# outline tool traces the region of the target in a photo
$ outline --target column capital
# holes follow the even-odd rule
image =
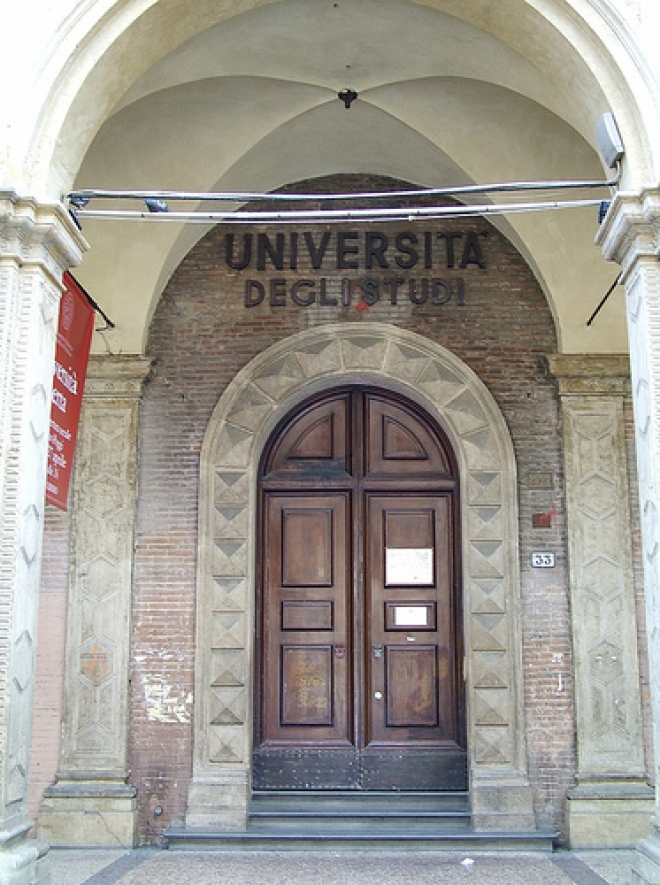
[[[561,397],[574,395],[583,396],[624,396],[628,394],[630,374],[630,362],[627,354],[551,354],[546,357],[549,372],[558,381],[558,390]]]
[[[153,362],[150,358],[135,354],[121,355],[100,355],[92,354],[89,361],[84,393],[85,399],[141,399],[143,385],[151,373]]]
[[[623,192],[617,193],[596,238],[596,242],[607,259],[617,262],[622,266],[624,281],[638,261],[644,259],[658,260],[660,256],[660,188],[653,188],[636,194]]]
[[[80,264],[84,253],[90,247],[70,214],[61,203],[43,204],[32,198],[19,196],[14,192],[0,190],[0,251],[4,261],[13,260],[18,266],[36,265],[49,274],[59,284],[63,273],[70,268]]]

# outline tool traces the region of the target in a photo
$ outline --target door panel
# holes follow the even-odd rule
[[[451,475],[451,468],[445,452],[430,429],[421,423],[409,406],[394,402],[383,394],[374,394],[365,398],[366,476],[406,476],[407,480],[425,477],[437,478]]]
[[[316,586],[321,587],[332,587],[332,578],[333,509],[311,506],[301,507],[299,501],[296,506],[282,510],[282,573],[281,582],[283,587],[300,588]]]
[[[407,647],[388,645],[385,654],[385,682],[386,690],[384,697],[386,707],[385,728],[435,728],[439,725],[438,714],[438,683],[437,646],[425,646]]]
[[[349,688],[351,673],[346,649],[349,639],[347,630],[350,601],[350,539],[348,533],[349,500],[346,494],[268,495],[265,502],[265,525],[270,553],[265,567],[264,600],[263,667],[269,678],[263,681],[262,711],[264,744],[316,741],[342,743],[350,742],[349,720],[353,700]]]
[[[456,581],[456,469],[449,449],[435,427],[411,404],[379,391],[353,388],[322,396],[285,421],[266,454],[261,472],[261,567],[258,692],[253,780],[255,788],[302,789],[430,790],[467,788],[461,676],[460,609]]]
[[[281,686],[281,726],[332,726],[333,710],[332,646],[292,646],[282,645],[280,682]]]
[[[268,461],[265,478],[279,479],[283,483],[300,481],[308,483],[321,482],[334,479],[346,481],[351,469],[350,446],[350,428],[351,396],[345,392],[310,408],[304,408],[291,422],[286,422],[277,445]]]

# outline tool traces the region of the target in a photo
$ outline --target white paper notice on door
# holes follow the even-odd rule
[[[428,606],[394,606],[394,625],[397,627],[428,627]]]
[[[433,585],[433,548],[386,548],[386,582],[387,586],[398,585]]]

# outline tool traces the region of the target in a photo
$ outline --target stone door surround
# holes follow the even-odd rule
[[[277,343],[252,360],[233,380],[218,402],[206,432],[201,459],[197,615],[194,765],[186,821],[188,827],[243,829],[246,825],[250,788],[255,591],[256,474],[262,448],[278,421],[292,408],[316,392],[346,383],[367,383],[396,390],[426,409],[445,428],[459,460],[462,509],[461,524],[463,571],[470,791],[474,823],[476,828],[530,830],[535,826],[528,778],[522,712],[522,679],[516,469],[513,447],[506,424],[491,394],[473,371],[443,347],[415,334],[382,323],[332,324],[302,332]]]

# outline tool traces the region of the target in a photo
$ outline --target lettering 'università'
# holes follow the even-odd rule
[[[0,309],[2,530],[0,541],[0,883],[47,882],[50,846],[251,845],[267,830],[282,846],[311,839],[430,848],[629,849],[634,883],[660,883],[658,789],[660,702],[660,524],[660,358],[655,343],[660,283],[660,13],[654,0],[503,0],[495,5],[468,0],[323,0],[90,2],[36,0],[0,13],[7,37],[0,65],[6,96],[0,107]],[[393,816],[384,831],[373,811],[384,805]]]
[[[229,268],[241,271],[252,268],[262,272],[269,267],[280,271],[286,268],[295,272],[303,261],[315,271],[329,266],[339,270],[387,270],[391,268],[402,270],[444,268],[449,269],[475,267],[486,269],[486,264],[481,238],[487,238],[488,230],[477,232],[407,231],[391,236],[379,231],[326,231],[319,232],[305,231],[272,234],[264,233],[235,235],[229,232],[225,236],[225,261]]]

